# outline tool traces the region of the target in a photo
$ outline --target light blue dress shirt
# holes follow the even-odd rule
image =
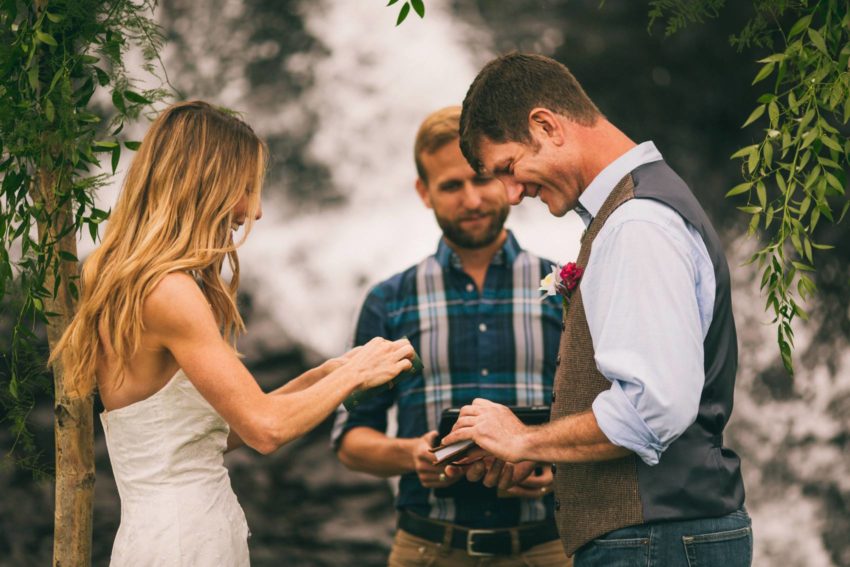
[[[580,287],[598,369],[613,385],[594,400],[592,410],[602,431],[613,444],[632,450],[648,465],[657,464],[664,450],[695,421],[705,379],[703,343],[712,319],[715,291],[715,275],[706,247],[699,233],[670,207],[651,199],[632,199],[614,210],[596,237]],[[576,210],[587,227],[598,212],[614,187],[628,173],[641,165],[663,159],[652,142],[644,142],[624,154],[600,172],[580,196]]]

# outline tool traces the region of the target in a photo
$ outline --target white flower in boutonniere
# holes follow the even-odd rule
[[[558,293],[558,286],[561,282],[560,274],[561,268],[556,264],[552,266],[552,271],[543,278],[540,282],[539,291],[546,293],[541,297],[541,301],[547,297],[557,295]]]

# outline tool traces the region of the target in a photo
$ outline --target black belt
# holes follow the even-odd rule
[[[553,521],[536,522],[513,528],[481,529],[473,529],[428,519],[402,510],[398,522],[398,528],[418,537],[432,542],[444,544],[448,542],[451,547],[464,550],[471,556],[512,555],[523,552],[533,547],[559,538],[556,525]]]

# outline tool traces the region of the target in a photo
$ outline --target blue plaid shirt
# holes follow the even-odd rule
[[[387,429],[387,410],[397,404],[398,438],[414,438],[438,428],[441,412],[446,408],[458,408],[479,397],[508,405],[527,406],[549,404],[561,329],[561,307],[555,298],[540,301],[539,282],[551,269],[552,263],[522,250],[511,233],[489,266],[482,293],[462,268],[459,258],[442,239],[435,255],[375,286],[365,300],[357,324],[354,344],[361,345],[378,335],[392,340],[407,336],[424,362],[423,372],[401,381],[399,386],[367,401],[351,412],[339,409],[332,439],[336,448],[346,431],[363,425],[385,433]],[[396,508],[435,519],[475,528],[509,527],[553,517],[552,496],[541,499],[497,498],[496,490],[462,480],[448,489],[432,491],[421,485],[414,471],[401,476]]]

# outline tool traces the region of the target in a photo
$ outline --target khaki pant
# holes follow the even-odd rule
[[[397,530],[388,563],[388,567],[477,567],[481,566],[496,567],[572,567],[572,560],[566,557],[561,541],[558,539],[533,547],[522,553],[508,556],[476,557],[468,555],[463,549],[445,548],[441,545],[412,535],[402,530]]]

